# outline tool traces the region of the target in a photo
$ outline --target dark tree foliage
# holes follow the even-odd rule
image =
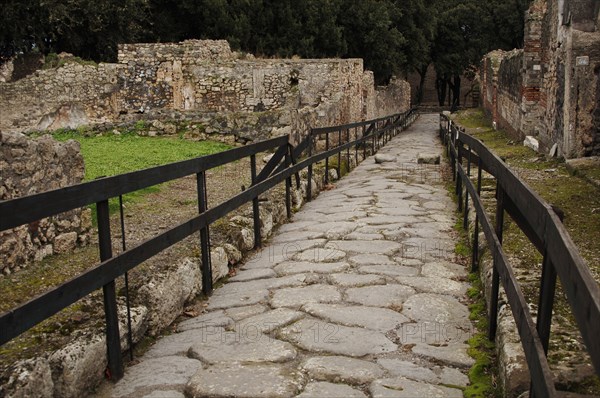
[[[446,86],[490,49],[516,47],[522,42],[523,13],[528,4],[527,0],[347,0],[3,0],[0,4],[0,62],[16,54],[38,52],[43,54],[66,51],[81,57],[98,61],[115,61],[117,44],[141,41],[156,42],[173,42],[189,39],[227,39],[233,48],[264,56],[339,57],[359,57],[364,59],[366,67],[374,71],[378,83],[384,83],[394,74],[416,70],[424,77],[428,64],[434,62],[441,86]]]

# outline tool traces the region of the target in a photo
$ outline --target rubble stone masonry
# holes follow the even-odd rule
[[[568,158],[600,154],[600,84],[599,80],[600,62],[600,3],[593,0],[569,0],[559,1],[535,0],[526,14],[524,48],[510,52],[493,52],[485,55],[480,73],[483,106],[497,124],[520,138],[530,134],[540,141],[540,150],[546,151],[554,145],[558,145],[558,153]],[[514,86],[520,84],[519,94]]]

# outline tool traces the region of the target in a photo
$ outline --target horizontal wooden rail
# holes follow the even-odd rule
[[[440,115],[440,137],[447,147],[452,164],[453,176],[457,181],[457,194],[462,200],[464,185],[466,198],[464,212],[468,211],[469,195],[476,211],[477,221],[482,227],[494,259],[494,270],[490,322],[490,337],[495,335],[497,303],[496,277],[501,280],[507,295],[520,335],[532,377],[532,391],[536,397],[555,396],[554,383],[546,358],[550,331],[555,279],[546,277],[555,271],[560,280],[597,373],[600,374],[600,321],[600,289],[561,221],[550,205],[537,194],[480,141],[464,132],[444,115]],[[496,178],[498,205],[496,231],[502,232],[502,214],[505,210],[544,257],[544,269],[542,278],[538,321],[535,325],[527,303],[503,250],[500,238],[493,228],[469,174],[470,164],[475,164]],[[462,164],[465,159],[468,163],[467,172]],[[477,183],[481,184],[481,173]]]
[[[116,299],[114,295],[114,281],[148,259],[196,232],[201,231],[203,292],[212,292],[212,279],[210,275],[208,226],[246,203],[253,201],[256,205],[258,196],[282,182],[286,181],[286,206],[290,204],[289,191],[291,177],[305,168],[372,139],[372,135],[395,133],[413,121],[415,116],[412,111],[395,116],[395,122],[379,130],[372,124],[372,133],[342,144],[321,153],[313,154],[302,160],[293,164],[303,151],[310,147],[308,138],[294,148],[289,147],[288,135],[211,155],[98,180],[26,197],[0,202],[0,231],[12,228],[94,203],[98,204],[99,226],[104,226],[100,234],[102,261],[95,267],[0,315],[0,345],[7,342],[99,288],[104,289],[109,367],[114,378],[119,379],[123,374],[120,352],[118,321],[116,317]],[[108,199],[134,191],[194,174],[197,176],[200,214],[113,257],[110,248],[110,231],[106,227],[108,223]],[[210,169],[250,156],[253,185],[232,198],[210,209],[206,209],[206,191],[205,172]],[[256,153],[275,149],[274,154],[260,173],[256,174]],[[254,206],[255,226],[258,219],[258,206]],[[361,127],[374,121],[358,123]]]

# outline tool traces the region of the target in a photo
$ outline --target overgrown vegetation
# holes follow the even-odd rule
[[[471,273],[468,278],[471,285],[467,293],[470,300],[469,309],[470,313],[469,318],[474,326],[473,333],[467,342],[469,346],[468,353],[475,361],[468,374],[470,383],[463,391],[464,398],[484,398],[501,396],[495,382],[496,369],[495,364],[495,343],[488,340],[488,319],[482,285],[478,273]],[[471,249],[467,233],[463,228],[462,213],[457,213],[458,220],[454,227],[458,235],[458,241],[455,246],[455,253],[461,263],[466,267],[470,267]],[[447,188],[451,197],[456,200],[453,184],[448,184]]]

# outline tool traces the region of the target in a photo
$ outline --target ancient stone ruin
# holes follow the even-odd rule
[[[600,154],[600,37],[599,2],[592,0],[571,0],[559,1],[535,0],[526,14],[524,49],[507,52],[497,51],[490,53],[484,58],[480,72],[482,104],[498,126],[506,129],[519,139],[531,136],[539,142],[539,150],[568,158]]]

